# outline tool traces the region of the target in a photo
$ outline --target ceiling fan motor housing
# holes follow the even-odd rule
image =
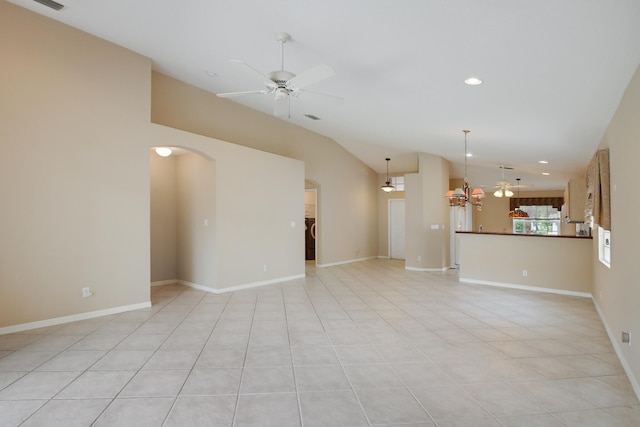
[[[285,70],[278,70],[270,72],[267,76],[275,83],[280,87],[285,87],[287,82],[296,75]]]

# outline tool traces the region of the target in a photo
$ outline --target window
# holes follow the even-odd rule
[[[527,234],[550,235],[560,235],[560,227],[561,221],[558,219],[552,219],[513,218],[513,234]]]
[[[404,176],[392,176],[391,178],[390,176],[391,183],[394,187],[394,191],[403,191],[405,190],[404,185]]]
[[[513,233],[518,234],[560,235],[561,214],[556,207],[549,205],[541,205],[537,206],[520,206],[520,210],[527,212],[530,218],[513,218]]]

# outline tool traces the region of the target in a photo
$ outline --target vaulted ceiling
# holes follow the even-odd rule
[[[417,151],[440,155],[453,163],[452,177],[464,176],[464,129],[472,130],[468,137],[468,175],[472,184],[491,186],[501,178],[500,164],[515,168],[504,173],[507,180],[519,179],[537,189],[561,189],[570,177],[581,173],[596,149],[630,79],[640,63],[640,0],[489,0],[270,0],[57,0],[66,7],[57,12],[32,0],[9,1],[152,58],[154,69],[214,93],[264,89],[260,82],[241,72],[228,59],[239,59],[264,74],[280,68],[280,46],[274,34],[287,31],[293,39],[285,45],[284,68],[296,75],[322,62],[333,66],[337,75],[311,86],[311,90],[344,98],[342,105],[302,96],[291,101],[291,116],[279,118],[332,138],[379,173],[385,173],[385,157],[391,157],[390,172],[415,171]],[[273,95],[250,95],[229,100],[272,115]],[[474,75],[484,82],[476,86],[465,85],[464,80]]]

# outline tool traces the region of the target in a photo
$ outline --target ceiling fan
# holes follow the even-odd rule
[[[505,169],[512,170],[514,169],[503,165],[499,167],[502,171],[502,179],[496,183],[497,184],[493,187],[497,189],[494,193],[494,197],[512,197],[514,194],[512,189],[527,188],[532,186],[529,185],[524,185],[519,183],[521,179],[517,179],[518,184],[512,184],[505,179],[504,172]]]
[[[276,33],[276,40],[280,43],[281,51],[281,66],[279,70],[264,74],[241,61],[236,59],[229,60],[249,77],[264,85],[266,89],[236,92],[218,93],[218,97],[227,98],[259,94],[267,95],[274,94],[274,106],[273,115],[290,117],[291,103],[291,98],[297,98],[303,95],[335,103],[342,103],[343,99],[335,96],[309,91],[305,88],[335,75],[335,70],[330,65],[321,64],[311,68],[297,75],[284,69],[284,44],[293,39],[287,32]]]

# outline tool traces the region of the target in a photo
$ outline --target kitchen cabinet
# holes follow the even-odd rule
[[[564,197],[564,220],[569,223],[583,223],[585,219],[586,186],[584,179],[576,178],[569,181],[565,190]]]

